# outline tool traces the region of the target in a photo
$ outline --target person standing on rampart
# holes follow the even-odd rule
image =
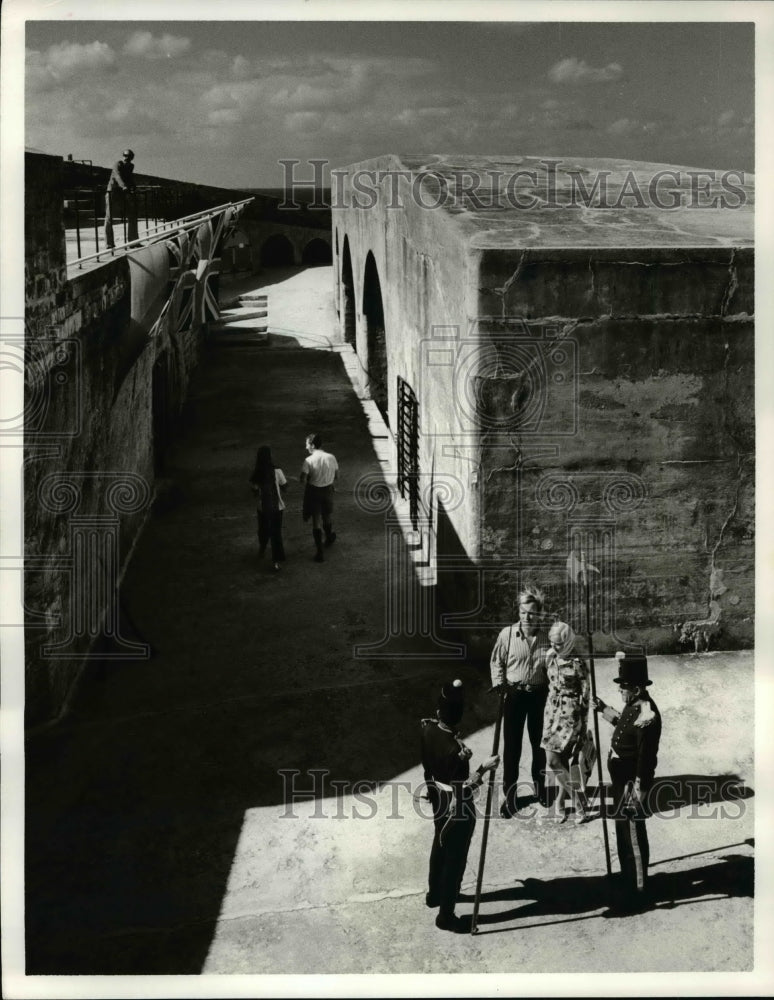
[[[105,199],[105,236],[107,249],[115,246],[113,229],[114,209],[118,207],[116,201],[120,190],[123,195],[123,208],[125,217],[127,221],[127,242],[138,239],[137,216],[137,209],[135,197],[134,166],[134,152],[130,149],[125,149],[122,154],[122,158],[115,163],[111,172],[107,187]]]

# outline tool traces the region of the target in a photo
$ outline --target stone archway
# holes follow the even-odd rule
[[[356,341],[356,316],[354,283],[348,237],[344,236],[343,246],[342,269],[341,273],[342,293],[343,327],[345,342],[354,345]]]
[[[365,267],[363,293],[363,313],[366,329],[367,361],[366,365],[368,394],[374,400],[388,425],[388,367],[386,337],[382,294],[378,272],[373,254],[369,250]]]
[[[332,256],[330,244],[326,241],[320,238],[314,238],[305,245],[302,254],[302,263],[311,266],[328,265],[332,264]]]
[[[262,267],[284,267],[294,265],[295,257],[293,245],[286,235],[280,234],[274,234],[266,239],[261,248],[260,259]]]

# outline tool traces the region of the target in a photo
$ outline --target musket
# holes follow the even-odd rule
[[[596,749],[598,780],[598,784],[600,795],[600,814],[602,821],[607,873],[608,877],[612,877],[612,869],[606,806],[605,788],[603,776],[598,717],[596,709],[593,714]],[[596,685],[593,644],[590,614],[590,604],[588,582],[586,570],[585,555],[581,550],[581,578],[585,596],[585,605],[587,638],[589,650],[590,674],[592,699],[596,702]]]
[[[489,824],[491,813],[496,767],[489,770],[485,813],[474,906],[471,924],[471,934],[477,934],[477,924],[487,845]],[[498,711],[495,727],[493,741],[492,756],[498,755],[499,751],[500,736],[507,686],[505,674],[500,692]],[[508,645],[507,649],[509,652],[513,625],[512,622],[508,634]]]

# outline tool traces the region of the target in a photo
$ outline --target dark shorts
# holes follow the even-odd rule
[[[302,513],[304,522],[316,515],[320,515],[325,519],[329,519],[333,511],[334,486],[318,487],[307,484],[305,488]]]

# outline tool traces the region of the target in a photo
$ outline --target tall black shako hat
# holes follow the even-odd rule
[[[613,679],[616,684],[632,687],[650,686],[652,682],[648,677],[647,658],[641,654],[628,654],[618,651],[615,655],[618,665],[619,676]]]
[[[452,682],[447,682],[443,684],[438,701],[438,714],[441,721],[450,726],[458,725],[462,717],[464,706],[464,692],[461,680],[456,679]]]

